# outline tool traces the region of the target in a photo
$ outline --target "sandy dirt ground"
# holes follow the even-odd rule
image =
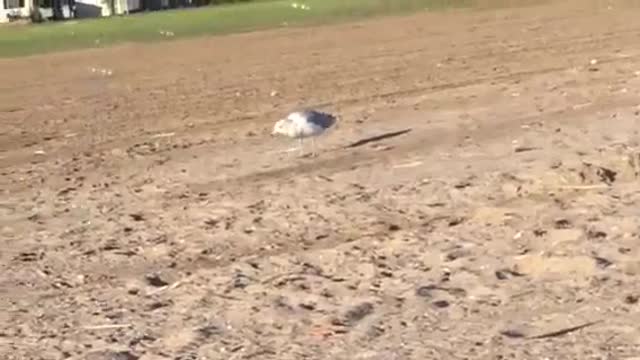
[[[628,359],[640,357],[640,207],[640,134],[640,10],[630,1],[563,1],[526,8],[422,14],[313,28],[292,29],[75,52],[0,61],[0,173],[0,357],[4,359],[175,360],[217,359]],[[340,114],[339,125],[318,142],[318,157],[300,157],[286,150],[296,146],[295,141],[269,136],[272,125],[280,116],[305,105]]]

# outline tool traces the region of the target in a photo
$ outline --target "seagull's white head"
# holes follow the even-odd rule
[[[287,119],[281,119],[276,122],[274,126],[273,130],[271,134],[274,135],[287,135],[289,128],[289,120]]]

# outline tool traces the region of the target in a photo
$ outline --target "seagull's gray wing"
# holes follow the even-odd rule
[[[334,115],[314,110],[306,110],[302,112],[303,116],[307,119],[307,121],[322,128],[326,130],[331,127],[335,124],[337,119]]]

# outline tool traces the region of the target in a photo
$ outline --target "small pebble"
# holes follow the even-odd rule
[[[448,301],[444,300],[438,300],[433,302],[433,305],[438,308],[446,308],[450,306],[450,304]]]
[[[633,294],[629,294],[631,295],[627,295],[624,300],[626,304],[631,304],[629,305],[636,304],[637,304],[640,298],[640,296]]]
[[[169,283],[164,280],[157,274],[147,274],[145,277],[146,282],[150,285],[156,287],[161,287],[169,285]]]
[[[352,325],[359,321],[363,319],[374,311],[374,307],[372,303],[368,302],[364,302],[358,305],[357,305],[346,312],[344,318],[345,316],[346,323]]]

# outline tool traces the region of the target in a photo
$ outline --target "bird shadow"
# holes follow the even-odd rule
[[[409,128],[403,130],[390,132],[362,139],[345,146],[345,148],[353,148],[365,145],[371,143],[391,138],[403,135],[413,130]]]

